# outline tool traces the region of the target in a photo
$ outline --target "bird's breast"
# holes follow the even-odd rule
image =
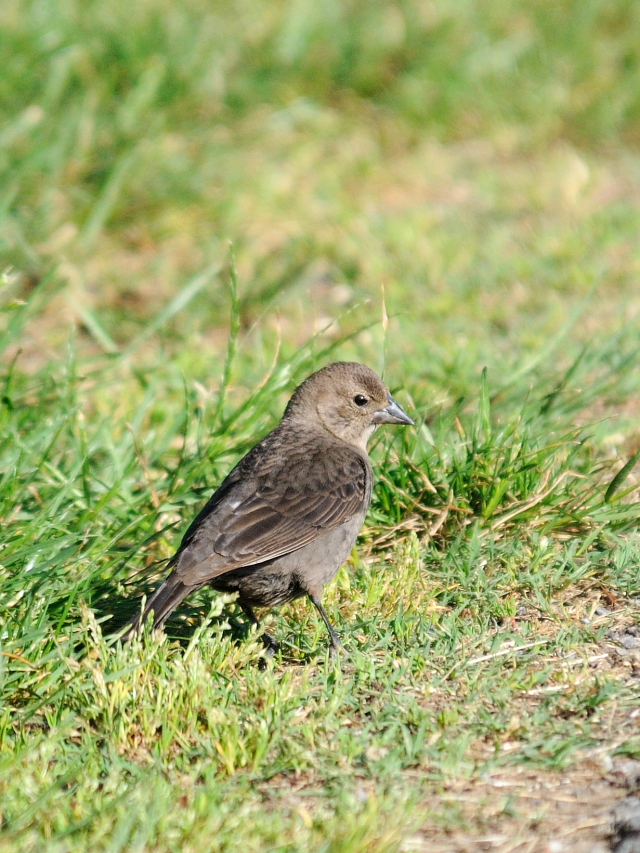
[[[341,525],[321,535],[314,541],[281,559],[287,561],[305,592],[316,590],[331,581],[350,554],[354,546],[364,520],[365,513],[361,512]]]

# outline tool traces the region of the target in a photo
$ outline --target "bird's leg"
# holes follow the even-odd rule
[[[330,636],[331,642],[331,655],[335,654],[336,650],[344,648],[338,635],[331,624],[322,604],[319,594],[309,592],[308,597],[316,608],[321,616],[326,626]]]
[[[265,646],[265,653],[270,657],[276,654],[279,649],[279,643],[270,635],[264,632],[261,637],[261,638]],[[261,623],[250,605],[239,602],[240,605],[244,613],[252,624],[259,628]]]

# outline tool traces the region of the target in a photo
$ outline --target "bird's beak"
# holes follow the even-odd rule
[[[378,411],[373,415],[372,422],[375,424],[383,424],[387,423],[394,424],[414,425],[414,421],[410,418],[398,403],[390,396],[388,406],[383,409]]]

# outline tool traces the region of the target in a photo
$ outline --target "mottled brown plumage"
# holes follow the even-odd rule
[[[322,589],[335,575],[353,547],[371,500],[372,472],[365,443],[380,423],[412,424],[411,420],[390,395],[388,388],[374,372],[359,363],[335,363],[310,376],[295,391],[278,426],[262,440],[236,465],[189,527],[176,554],[168,563],[174,570],[148,602],[142,616],[134,621],[127,635],[134,633],[152,611],[154,628],[160,626],[187,595],[207,584],[220,592],[238,592],[238,601],[251,621],[258,623],[252,608],[276,606],[307,594],[325,621],[334,648],[340,644],[321,604]]]

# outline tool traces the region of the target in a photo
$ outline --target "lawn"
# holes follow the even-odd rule
[[[640,748],[640,495],[636,455],[640,449],[640,7],[626,0],[311,2],[5,0],[0,9],[0,387],[0,850],[4,853],[251,851],[581,853],[610,850],[611,808],[624,798]],[[331,660],[324,625],[308,602],[300,601],[265,616],[282,650],[268,661],[234,601],[203,590],[186,601],[161,633],[122,647],[113,636],[167,572],[164,566],[192,518],[235,461],[276,423],[294,386],[314,369],[338,359],[359,359],[381,373],[417,426],[378,432],[370,450],[377,478],[373,503],[357,547],[324,598],[348,653]]]

